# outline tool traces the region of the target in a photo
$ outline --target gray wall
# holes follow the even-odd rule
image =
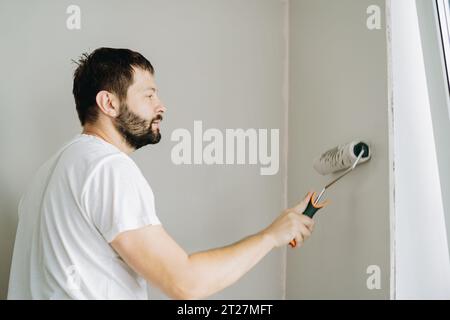
[[[170,152],[175,143],[170,141],[170,133],[177,128],[186,128],[192,132],[193,120],[202,120],[205,128],[217,128],[223,131],[227,128],[280,128],[280,147],[284,138],[284,102],[282,97],[285,45],[283,36],[284,18],[284,0],[238,0],[216,1],[203,0],[103,1],[77,1],[82,13],[82,30],[70,31],[66,29],[66,9],[73,1],[0,1],[0,29],[2,41],[0,83],[0,145],[2,152],[0,171],[0,299],[6,296],[11,254],[17,222],[17,205],[20,196],[36,169],[65,142],[80,131],[71,92],[73,66],[70,61],[84,52],[103,46],[132,48],[146,55],[156,67],[156,80],[168,109],[162,128],[163,140],[159,145],[140,150],[133,156],[154,190],[158,215],[169,233],[189,252],[227,245],[268,225],[284,208],[284,152],[280,152],[280,169],[277,175],[261,176],[256,165],[212,166],[203,165],[177,166],[171,163]],[[283,297],[283,250],[275,250],[237,283],[211,298],[234,298],[277,299]],[[164,297],[155,291],[154,297]]]
[[[300,250],[288,252],[286,298],[291,299],[321,298],[326,299],[369,299],[390,298],[390,223],[389,206],[390,200],[388,94],[387,58],[384,4],[383,0],[293,0],[290,4],[290,70],[288,199],[290,206],[296,203],[307,190],[312,188],[318,191],[336,175],[322,176],[315,172],[312,166],[313,159],[331,147],[360,138],[368,140],[373,146],[373,158],[332,187],[325,196],[333,202],[328,207],[318,212],[315,218],[317,225],[312,239]],[[369,31],[366,26],[366,9],[373,4],[380,6],[382,14],[382,30]],[[367,290],[366,281],[369,276],[366,272],[369,265],[378,265],[381,270],[381,290]]]

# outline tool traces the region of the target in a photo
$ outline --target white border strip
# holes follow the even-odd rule
[[[290,46],[290,0],[283,0],[284,8],[284,28],[283,32],[285,41],[284,72],[283,87],[282,91],[284,108],[284,138],[283,143],[284,161],[283,184],[283,198],[284,208],[287,208],[288,204],[288,158],[289,136],[289,99],[290,101],[289,93],[290,79],[289,66],[290,52],[289,54]],[[284,247],[282,254],[282,274],[281,278],[282,282],[282,299],[286,301],[287,261],[287,246]]]
[[[396,259],[395,224],[395,152],[394,147],[395,143],[394,136],[394,88],[393,77],[392,54],[391,14],[391,0],[386,0],[385,9],[387,56],[388,94],[388,127],[389,131],[388,138],[389,144],[388,148],[389,158],[389,195],[390,229],[390,300],[396,300]]]

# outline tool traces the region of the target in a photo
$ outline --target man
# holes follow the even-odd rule
[[[8,295],[9,299],[147,299],[146,280],[158,287],[170,297],[177,299],[189,299],[204,298],[234,283],[275,247],[286,246],[293,238],[301,245],[311,234],[315,222],[301,214],[309,201],[311,193],[296,207],[286,210],[267,228],[232,245],[203,252],[188,254],[167,234],[156,215],[152,190],[129,154],[145,145],[159,143],[161,136],[159,127],[166,109],[159,98],[153,75],[154,69],[148,60],[138,53],[125,49],[99,48],[89,55],[83,55],[74,74],[73,92],[79,118],[84,130],[63,147],[41,167],[19,202],[19,220],[13,257]]]

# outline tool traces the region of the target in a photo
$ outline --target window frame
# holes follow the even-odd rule
[[[444,65],[445,69],[445,73],[447,80],[447,85],[450,95],[450,33],[450,0],[436,0],[437,15],[438,19],[439,27],[439,37],[440,35],[443,51]]]

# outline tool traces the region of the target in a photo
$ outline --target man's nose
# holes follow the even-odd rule
[[[162,103],[160,103],[157,108],[156,111],[157,114],[164,114],[167,110],[166,106]]]
[[[167,107],[166,106],[159,98],[158,96],[157,110],[155,111],[165,113],[167,111]]]

